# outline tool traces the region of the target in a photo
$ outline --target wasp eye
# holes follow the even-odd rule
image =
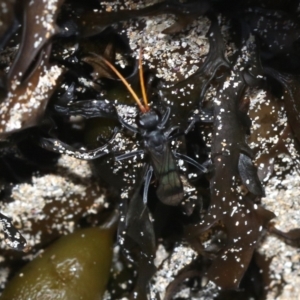
[[[138,120],[138,124],[141,126],[145,126],[145,125],[144,121],[140,118]]]

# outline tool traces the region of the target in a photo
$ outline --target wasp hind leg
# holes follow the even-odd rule
[[[146,205],[147,204],[148,194],[151,178],[152,178],[153,170],[152,166],[150,166],[147,171],[145,177],[145,181],[143,193],[143,203]]]
[[[181,159],[194,166],[198,169],[203,173],[207,173],[208,172],[207,168],[202,165],[195,160],[188,156],[177,152],[174,152],[174,156],[179,159]]]
[[[135,156],[144,154],[144,151],[142,150],[137,150],[139,151],[135,151],[127,153],[126,153],[116,156],[115,155],[115,160],[118,161],[119,161],[123,160],[128,159]]]

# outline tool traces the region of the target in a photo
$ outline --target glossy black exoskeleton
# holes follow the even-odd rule
[[[174,140],[179,133],[179,126],[169,127],[166,126],[170,116],[170,107],[167,107],[163,115],[157,108],[149,108],[142,76],[142,70],[140,66],[140,73],[144,105],[137,96],[123,77],[108,61],[100,57],[123,82],[126,86],[139,106],[140,110],[136,118],[135,126],[128,124],[117,112],[117,111],[111,103],[99,100],[87,100],[75,103],[62,109],[61,107],[57,109],[67,115],[77,114],[87,118],[98,116],[116,119],[128,130],[139,135],[141,138],[143,149],[119,155],[115,154],[115,160],[120,161],[144,154],[148,160],[144,182],[143,202],[146,204],[149,187],[153,173],[158,184],[156,193],[160,201],[167,205],[177,206],[184,198],[184,188],[177,165],[176,158],[183,160],[195,166],[202,172],[206,172],[206,168],[191,158],[176,152],[171,149],[170,142]],[[46,149],[57,152],[69,154],[78,158],[88,160],[98,158],[108,154],[111,152],[109,144],[114,140],[115,136],[105,145],[97,149],[89,151],[74,149],[68,145],[58,140],[52,139],[42,139],[41,144]],[[93,113],[91,114],[91,108]]]
[[[146,201],[147,193],[153,171],[159,185],[156,191],[157,195],[161,202],[168,205],[178,205],[182,200],[184,196],[183,187],[179,174],[175,159],[170,147],[169,142],[172,137],[171,134],[175,128],[171,128],[170,130],[165,130],[165,126],[168,120],[170,113],[170,109],[168,108],[163,116],[155,109],[151,109],[145,113],[141,113],[137,116],[136,121],[137,128],[126,123],[122,120],[120,120],[124,127],[133,132],[139,133],[142,137],[144,150],[138,151],[139,154],[146,153],[150,159],[150,165],[146,173],[144,195],[144,202]],[[131,157],[137,154],[137,152],[133,152],[125,155],[117,156],[116,159],[119,160]]]

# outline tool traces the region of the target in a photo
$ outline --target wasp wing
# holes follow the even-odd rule
[[[171,150],[167,143],[163,148],[164,149],[160,153],[150,150],[150,155],[155,175],[159,182],[159,185],[156,192],[158,197],[163,204],[177,206],[183,199],[184,195],[183,188],[176,162]]]

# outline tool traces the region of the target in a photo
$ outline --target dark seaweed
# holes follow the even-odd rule
[[[48,151],[68,154],[80,159],[91,160],[95,178],[103,180],[108,188],[114,208],[119,211],[120,219],[117,239],[126,260],[134,265],[130,280],[134,282],[124,293],[133,299],[147,300],[152,277],[155,273],[154,259],[158,242],[163,243],[171,253],[176,244],[186,242],[198,252],[198,257],[180,271],[168,287],[164,300],[173,299],[182,286],[188,286],[199,297],[206,293],[200,283],[204,278],[216,284],[222,291],[211,291],[205,296],[216,299],[237,299],[249,294],[256,299],[262,299],[265,295],[260,276],[256,248],[265,231],[275,234],[295,247],[299,247],[300,236],[298,228],[283,233],[269,222],[275,217],[274,213],[264,208],[260,199],[266,195],[261,179],[272,176],[275,157],[280,153],[288,153],[289,138],[295,138],[295,148],[299,149],[300,141],[299,69],[300,65],[299,47],[300,25],[298,12],[299,1],[184,1],[163,1],[140,9],[102,12],[99,2],[79,3],[72,1],[58,1],[47,26],[34,20],[48,10],[46,1],[34,4],[5,0],[9,14],[3,16],[0,8],[0,48],[0,54],[5,48],[19,43],[19,47],[10,64],[1,63],[1,70],[9,67],[9,71],[0,73],[1,122],[0,135],[3,140],[0,151],[2,168],[9,172],[1,172],[4,182],[24,182],[37,170],[47,172],[57,157]],[[176,22],[162,32],[170,38],[177,34],[183,34],[190,24],[199,17],[207,17],[211,23],[207,33],[210,49],[203,64],[193,75],[174,84],[155,79],[155,73],[146,69],[144,75],[151,104],[151,111],[161,120],[150,130],[144,130],[135,117],[138,113],[126,90],[100,57],[105,58],[114,64],[119,54],[127,67],[120,70],[135,90],[139,92],[138,65],[127,40],[122,33],[129,21],[136,20],[142,26],[141,18],[164,14],[175,14]],[[282,98],[288,121],[278,143],[258,159],[265,164],[263,169],[258,170],[254,163],[255,151],[247,144],[252,122],[248,115],[250,101],[245,95],[249,89],[262,87]],[[5,237],[14,249],[24,250],[25,240],[6,216],[0,214]],[[30,106],[31,96],[39,85],[39,80],[52,66],[60,66],[63,71],[51,77],[49,89],[38,92],[44,97],[35,105]],[[231,23],[230,38],[237,48],[232,55],[228,55],[220,24],[222,17]],[[173,96],[173,91],[182,89],[192,84],[195,90],[179,99]],[[81,129],[73,129],[71,116],[82,116]],[[163,156],[154,153],[154,137],[163,145]],[[209,248],[204,249],[201,243],[209,235],[215,236]],[[16,126],[14,111],[16,105],[31,109],[20,110]],[[212,101],[205,98],[211,90],[216,91]],[[25,168],[26,177],[17,167],[30,166]],[[167,112],[171,112],[165,123],[162,119]],[[173,185],[170,189],[163,183],[172,181]],[[211,134],[210,140],[204,137],[207,132]],[[245,294],[237,289],[246,289]],[[178,166],[183,159],[183,166]]]

